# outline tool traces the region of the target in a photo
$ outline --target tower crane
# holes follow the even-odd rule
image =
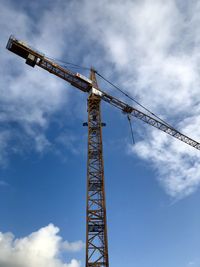
[[[27,64],[33,67],[38,66],[61,78],[88,95],[87,101],[88,109],[88,122],[83,124],[88,127],[88,145],[87,168],[87,205],[86,228],[86,267],[109,267],[107,230],[106,213],[105,188],[104,183],[104,166],[103,157],[102,134],[102,127],[104,124],[101,120],[101,102],[102,100],[106,102],[120,110],[130,118],[132,116],[146,123],[199,150],[200,150],[200,143],[183,134],[162,120],[157,117],[151,116],[122,101],[99,88],[96,77],[97,72],[92,67],[90,73],[90,79],[81,74],[73,72],[59,64],[55,61],[47,57],[42,53],[23,42],[11,36],[8,41],[6,48],[12,52],[25,59]]]

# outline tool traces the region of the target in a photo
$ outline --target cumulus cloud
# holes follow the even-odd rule
[[[81,241],[71,243],[62,240],[62,238],[58,234],[60,229],[52,224],[49,225],[38,230],[25,237],[21,238],[17,238],[11,233],[4,233],[0,232],[0,267],[33,267],[37,266],[44,267],[48,266],[51,267],[80,267],[80,262],[73,258],[69,263],[64,263],[62,259],[61,260],[61,255],[66,254],[67,251],[78,251],[82,249],[83,245]]]

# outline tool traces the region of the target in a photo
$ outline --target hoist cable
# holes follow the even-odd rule
[[[132,142],[133,140],[133,145],[135,145],[135,142],[133,130],[131,119],[129,115],[127,115],[127,116],[129,123],[131,132]]]

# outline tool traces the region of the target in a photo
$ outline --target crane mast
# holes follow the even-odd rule
[[[102,126],[104,126],[101,120],[101,100],[102,100],[121,110],[124,114],[130,115],[139,119],[146,123],[199,150],[200,150],[200,143],[183,134],[168,124],[157,118],[150,116],[101,90],[98,86],[94,69],[91,68],[90,79],[78,73],[74,73],[58,64],[52,60],[48,58],[42,53],[34,49],[25,43],[12,36],[8,39],[7,49],[25,59],[27,64],[33,67],[36,65],[44,69],[68,82],[75,87],[88,94],[88,122],[83,124],[88,127],[88,148],[87,171],[87,206],[86,229],[86,267],[109,267],[108,250],[108,245],[106,215],[105,187],[104,178],[103,148],[102,143]]]
[[[104,181],[104,166],[103,157],[102,134],[101,109],[101,98],[97,90],[91,90],[88,99],[88,150],[87,173],[87,206],[86,229],[86,267],[109,267],[108,256],[107,227],[106,218],[105,190]],[[98,88],[94,70],[91,69],[91,73],[90,78],[92,81],[94,87]]]

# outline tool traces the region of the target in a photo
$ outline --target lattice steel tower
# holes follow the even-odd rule
[[[101,97],[97,94],[95,89],[89,94],[88,101],[88,150],[87,173],[87,211],[86,234],[86,267],[109,267],[108,256],[107,227],[106,220],[105,188],[104,183],[104,167],[103,158],[102,135],[102,126],[104,125],[101,121],[101,110],[100,112]],[[95,76],[95,72],[92,68],[91,72],[90,77],[93,83],[93,88],[98,89],[97,81]]]

